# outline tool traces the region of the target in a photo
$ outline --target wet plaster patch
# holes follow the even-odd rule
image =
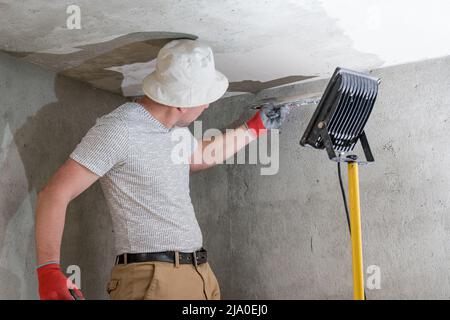
[[[262,90],[274,87],[282,86],[283,85],[301,81],[312,78],[315,76],[293,75],[292,76],[288,76],[268,81],[262,82],[264,81],[246,80],[235,82],[231,82],[228,90],[232,92],[243,92],[256,93]]]
[[[181,38],[196,39],[196,36],[188,34],[167,32],[138,32],[118,37],[112,40],[95,44],[80,46],[78,51],[74,50],[70,54],[63,50],[61,54],[40,52],[39,53],[19,52],[14,52],[13,55],[29,62],[50,68],[59,74],[66,76],[88,83],[97,88],[103,89],[111,92],[123,95],[122,85],[124,81],[124,75],[117,67],[140,63],[142,67],[146,67],[149,62],[155,59],[161,47],[172,40]],[[140,70],[139,75],[146,73],[146,70]],[[147,74],[151,72],[153,70],[148,70]]]

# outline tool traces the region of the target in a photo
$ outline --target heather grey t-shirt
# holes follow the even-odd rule
[[[125,103],[110,113],[100,117],[70,155],[71,158],[101,177],[100,182],[112,217],[115,239],[115,254],[128,253],[171,251],[191,252],[202,248],[202,235],[193,208],[189,191],[189,165],[186,160],[198,144],[187,128],[177,128],[169,129],[157,120],[139,103]]]

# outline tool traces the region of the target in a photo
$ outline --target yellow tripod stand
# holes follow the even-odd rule
[[[350,222],[352,253],[353,286],[354,290],[354,300],[365,300],[364,291],[364,276],[363,265],[362,244],[361,227],[360,206],[359,187],[358,162],[348,162],[348,179]]]

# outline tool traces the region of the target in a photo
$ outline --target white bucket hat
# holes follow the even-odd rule
[[[142,88],[144,93],[153,100],[157,102],[168,106],[189,108],[211,103],[219,99],[226,91],[229,85],[228,80],[224,75],[215,69],[213,53],[210,47],[205,44],[198,41],[182,39],[184,40],[174,40],[168,43],[159,51],[156,62],[156,69],[143,80]]]

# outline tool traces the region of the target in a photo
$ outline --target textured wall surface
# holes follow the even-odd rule
[[[0,299],[33,299],[37,297],[37,285],[35,276],[34,215],[36,195],[56,169],[62,164],[87,130],[92,126],[99,115],[109,112],[122,102],[122,98],[100,90],[96,90],[78,82],[54,75],[35,66],[21,62],[4,54],[0,54],[0,215]],[[109,270],[113,262],[111,225],[99,184],[95,184],[69,205],[63,242],[62,259],[64,269],[70,265],[78,265],[81,269],[82,287],[88,298],[106,298],[105,285]]]
[[[192,180],[191,192],[205,235],[205,245],[210,250],[211,262],[220,281],[224,298],[251,299],[352,299],[351,248],[343,204],[339,189],[336,164],[328,160],[325,152],[299,146],[299,141],[315,108],[309,106],[293,111],[280,136],[280,167],[277,175],[261,177],[258,165],[223,165],[196,175]],[[450,161],[450,57],[376,70],[372,73],[382,78],[379,96],[366,130],[376,163],[360,168],[364,265],[379,265],[381,272],[381,290],[367,290],[368,299],[450,299],[450,273],[448,265],[450,258],[450,172],[448,168]],[[253,98],[248,95],[227,98],[210,107],[203,116],[205,127],[226,128],[237,118],[244,118],[243,109]],[[279,96],[322,91],[328,80],[318,80],[262,92],[263,96]]]

